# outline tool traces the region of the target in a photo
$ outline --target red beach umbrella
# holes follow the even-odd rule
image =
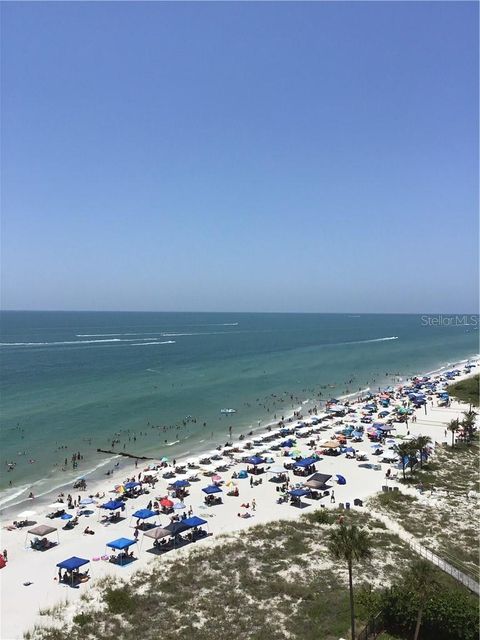
[[[165,497],[160,501],[160,505],[163,507],[172,508],[174,503],[169,499]]]

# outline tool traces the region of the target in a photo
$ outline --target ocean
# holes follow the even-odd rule
[[[0,507],[20,503],[31,489],[38,496],[73,479],[104,471],[112,456],[98,453],[97,448],[148,456],[176,458],[209,450],[232,439],[270,422],[275,422],[303,404],[316,406],[333,396],[357,395],[360,390],[378,387],[472,357],[478,352],[478,318],[469,318],[456,324],[445,322],[434,324],[419,315],[333,314],[65,312],[10,312],[0,314],[1,416],[1,445]],[[79,466],[72,468],[72,454],[80,452]],[[224,414],[221,409],[235,409],[236,413]]]

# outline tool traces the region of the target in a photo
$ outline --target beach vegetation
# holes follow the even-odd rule
[[[341,528],[340,521],[349,529],[353,524],[372,545],[372,556],[352,561],[357,587],[368,584],[389,584],[394,573],[391,568],[400,566],[414,557],[409,547],[365,511],[319,509],[297,519],[278,521],[251,527],[239,533],[220,536],[210,545],[198,545],[174,555],[169,554],[153,559],[148,568],[135,573],[125,582],[100,580],[91,587],[95,596],[89,602],[78,600],[73,618],[66,614],[64,619],[72,621],[48,630],[36,630],[31,640],[119,640],[136,637],[148,640],[156,639],[160,628],[162,640],[177,640],[184,630],[192,640],[208,640],[214,637],[230,640],[246,637],[257,640],[276,640],[283,637],[306,640],[335,640],[347,634],[351,625],[348,563],[331,555],[328,546],[330,536]],[[367,620],[356,614],[356,625],[359,629]],[[329,513],[328,522],[323,523],[324,516],[319,514],[325,511]]]
[[[476,431],[476,423],[477,413],[471,409],[467,411],[463,412],[463,418],[461,421],[461,425],[464,431],[466,440],[469,444],[473,441]]]
[[[406,578],[410,586],[413,590],[418,601],[418,611],[413,640],[418,640],[424,611],[426,606],[431,598],[437,586],[436,573],[432,564],[423,558],[418,558],[411,566]]]
[[[353,578],[353,562],[370,558],[372,554],[370,537],[365,530],[360,528],[355,524],[348,525],[343,522],[331,532],[328,541],[328,548],[332,556],[336,559],[346,562],[348,571],[351,629],[351,639],[355,640],[355,620],[354,601]]]
[[[447,430],[451,432],[452,436],[452,448],[456,447],[455,446],[455,435],[460,429],[460,422],[458,418],[457,418],[450,420],[450,421],[447,425]]]
[[[114,614],[125,614],[132,613],[135,608],[135,600],[131,595],[127,586],[123,586],[120,588],[108,588],[104,594],[104,598],[110,612]]]
[[[93,615],[85,612],[81,612],[73,617],[73,622],[81,627],[83,627],[86,625],[91,623],[94,619]]]
[[[473,640],[478,637],[479,627],[479,618],[476,597],[456,581],[425,560],[415,558],[407,567],[406,571],[397,572],[397,577],[391,586],[376,588],[371,585],[364,585],[358,591],[357,600],[360,616],[370,620],[376,619],[384,631],[377,638],[384,640],[410,639],[435,640]]]
[[[411,467],[411,471],[413,471],[413,459],[415,456],[415,464],[416,462],[416,447],[412,441],[404,441],[394,446],[395,453],[399,456],[400,462],[402,469],[403,479],[405,480],[406,476],[405,475],[406,468],[409,466]]]
[[[450,385],[447,388],[449,395],[458,399],[457,400],[479,407],[480,374],[478,374],[462,380],[461,380]]]

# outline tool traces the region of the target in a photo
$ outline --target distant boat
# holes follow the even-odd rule
[[[221,412],[223,414],[234,414],[238,410],[230,408],[224,408],[226,409],[221,409],[220,413]]]

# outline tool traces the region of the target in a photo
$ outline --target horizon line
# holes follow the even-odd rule
[[[461,316],[472,315],[476,316],[480,315],[480,310],[472,312],[422,311],[373,311],[369,312],[351,311],[221,311],[199,310],[126,310],[114,309],[110,310],[106,309],[101,310],[89,309],[0,309],[0,313],[107,313],[178,313],[193,314],[197,313],[204,314],[257,314],[286,315],[390,315],[451,315]]]

